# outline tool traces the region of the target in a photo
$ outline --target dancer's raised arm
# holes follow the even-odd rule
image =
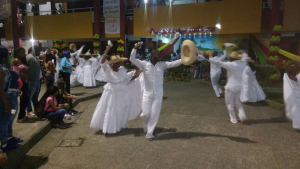
[[[144,66],[143,62],[140,60],[136,59],[136,53],[137,49],[141,47],[142,46],[142,42],[139,42],[135,44],[134,48],[131,53],[130,58],[131,63],[132,63],[139,68],[143,70]]]
[[[102,55],[101,60],[101,64],[105,63],[107,55],[107,54],[109,51],[111,47],[108,45],[107,44],[106,49]]]

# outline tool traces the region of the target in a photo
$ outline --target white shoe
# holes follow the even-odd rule
[[[36,115],[32,112],[28,112],[25,114],[29,117],[32,117]]]
[[[69,114],[65,114],[64,118],[67,120],[71,120],[71,116]]]

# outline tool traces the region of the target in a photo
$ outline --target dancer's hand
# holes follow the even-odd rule
[[[135,44],[134,49],[137,49],[141,47],[143,43],[144,42],[139,42]]]
[[[69,108],[69,104],[67,103],[65,103],[64,106],[65,108]]]

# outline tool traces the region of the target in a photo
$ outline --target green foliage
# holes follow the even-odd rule
[[[275,70],[275,66],[273,65],[257,65],[255,66],[256,70],[256,77],[261,80],[268,80],[271,75],[274,74]]]
[[[168,70],[168,74],[166,78],[166,81],[177,81],[190,82],[191,80],[191,76],[189,72],[190,67],[188,66],[181,65],[181,66],[174,68]]]

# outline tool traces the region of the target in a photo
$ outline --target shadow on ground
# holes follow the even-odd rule
[[[175,133],[166,133],[156,136],[155,140],[164,140],[181,139],[191,139],[197,137],[222,137],[227,138],[233,141],[243,143],[256,143],[256,142],[251,140],[247,138],[237,137],[233,136],[229,136],[216,134],[205,133],[197,132],[179,132]]]
[[[264,101],[259,101],[261,102],[251,103],[243,103],[246,105],[256,107],[266,107],[270,105],[268,103]]]
[[[43,165],[47,163],[48,159],[48,157],[40,156],[26,156],[24,162],[17,168],[20,169],[37,169],[41,167]]]
[[[245,143],[255,143],[257,142],[247,139],[249,138],[244,138],[240,137],[230,136],[215,134],[206,133],[196,132],[177,132],[177,129],[175,128],[165,128],[157,127],[154,132],[155,138],[155,140],[163,140],[182,139],[191,139],[197,137],[224,137],[236,142]],[[118,136],[130,135],[132,134],[137,137],[140,136],[145,136],[145,134],[142,128],[127,128],[116,134],[114,134],[106,135],[107,138],[120,137]],[[94,134],[98,135],[103,135],[102,132],[103,131],[99,131]]]

